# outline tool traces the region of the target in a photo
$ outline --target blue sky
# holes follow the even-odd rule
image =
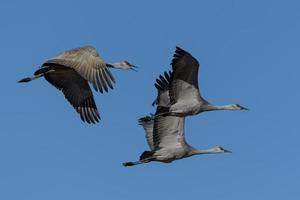
[[[110,199],[188,199],[261,200],[298,199],[300,182],[299,107],[300,96],[299,92],[300,12],[300,3],[296,1],[240,1],[236,0],[196,1],[123,1],[119,0],[101,1],[27,1],[1,0],[0,7],[1,100],[0,165],[0,199],[11,200]],[[176,45],[182,47],[198,58],[201,64],[199,79],[202,95],[210,102],[216,104],[239,103],[249,108],[250,112],[236,112],[224,111],[204,113],[186,120],[186,136],[189,143],[200,149],[219,145],[232,151],[231,155],[204,155],[181,160],[168,164],[154,163],[128,168],[122,167],[121,162],[136,159],[147,147],[142,127],[137,125],[137,118],[155,111],[151,104],[156,94],[153,82],[159,74],[168,69]],[[46,60],[65,50],[89,44],[96,47],[107,63],[126,59],[139,66],[139,72],[113,70],[117,82],[115,89],[105,94],[93,92],[102,118],[101,124],[93,125],[83,124],[73,109],[59,92],[42,78],[26,85],[16,84],[17,80],[31,74]]]

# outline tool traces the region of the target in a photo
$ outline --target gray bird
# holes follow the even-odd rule
[[[131,166],[139,164],[147,163],[152,161],[156,161],[165,163],[169,163],[176,160],[188,157],[195,155],[207,154],[230,153],[230,151],[226,150],[222,147],[218,146],[204,150],[200,150],[196,149],[187,143],[185,139],[184,130],[185,117],[173,116],[161,116],[158,114],[166,112],[165,111],[168,107],[170,99],[169,98],[169,88],[171,77],[170,79],[171,73],[166,73],[165,71],[164,76],[160,76],[155,85],[157,89],[158,94],[157,101],[157,109],[155,115],[149,116],[144,117],[139,119],[140,126],[141,124],[145,130],[146,136],[147,141],[151,151],[144,151],[141,155],[139,161],[130,162],[126,162],[122,164],[125,166]]]
[[[248,109],[238,104],[220,105],[213,105],[204,99],[200,94],[198,83],[198,77],[199,63],[191,54],[184,50],[176,46],[176,50],[171,63],[173,71],[170,83],[169,93],[170,97],[170,104],[168,105],[169,109],[165,112],[160,114],[161,116],[165,114],[179,116],[185,116],[196,115],[202,112],[208,111],[219,110],[248,110]]]
[[[89,123],[96,123],[101,119],[94,100],[91,88],[88,83],[91,83],[95,90],[101,92],[108,92],[108,88],[113,89],[113,83],[115,83],[115,79],[108,68],[127,69],[135,70],[135,66],[126,61],[123,61],[111,64],[105,63],[95,48],[91,46],[86,46],[84,47],[76,48],[66,51],[51,59],[45,62],[38,70],[34,72],[34,76],[23,78],[18,83],[29,82],[38,78],[43,77],[51,84],[63,92],[65,97],[80,115],[82,121]]]

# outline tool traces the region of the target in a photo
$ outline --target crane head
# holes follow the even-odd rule
[[[215,154],[216,153],[233,153],[231,151],[227,150],[220,146],[218,146],[214,147]]]
[[[235,104],[233,105],[236,110],[249,110],[249,109],[238,104]]]
[[[123,61],[121,61],[116,63],[110,64],[113,68],[121,69],[130,70],[136,71],[138,70],[134,69],[138,67],[134,65],[125,60]]]

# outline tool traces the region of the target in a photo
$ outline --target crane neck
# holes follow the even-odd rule
[[[115,62],[117,63],[105,64],[109,67],[114,68],[120,68],[121,67],[121,63],[119,62]]]
[[[215,148],[210,148],[208,149],[203,150],[195,149],[194,149],[189,152],[189,156],[203,154],[211,154],[220,153],[216,151]]]
[[[237,110],[236,106],[234,104],[222,105],[217,105],[205,104],[207,105],[203,105],[203,111],[207,111],[222,110]]]
[[[119,62],[112,63],[110,64],[106,64],[107,66],[111,68],[122,69],[129,69],[130,67],[127,62],[121,61]]]

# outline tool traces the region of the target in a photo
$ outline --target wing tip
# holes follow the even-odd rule
[[[99,123],[99,122],[101,119],[100,115],[97,109],[97,108],[88,107],[84,106],[85,107],[77,107],[76,110],[79,114],[82,121],[89,124],[94,124]]]
[[[139,125],[142,125],[143,123],[152,122],[150,121],[154,120],[154,115],[150,113],[150,115],[145,116],[138,119]]]
[[[172,71],[168,70],[170,71],[164,71],[164,73],[158,76],[160,77],[156,79],[156,83],[153,85],[159,90],[164,91],[168,90],[171,83]]]
[[[171,65],[175,64],[177,61],[185,55],[191,55],[190,53],[178,46],[176,46],[175,53],[173,54],[173,58],[171,62]]]

